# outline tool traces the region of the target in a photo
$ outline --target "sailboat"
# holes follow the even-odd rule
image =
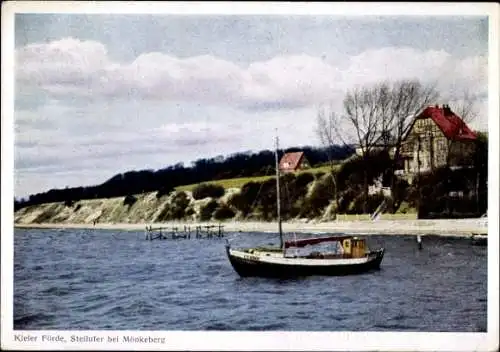
[[[226,241],[226,252],[233,269],[242,277],[298,277],[318,275],[332,276],[358,274],[379,269],[386,249],[370,250],[364,238],[348,235],[307,238],[284,241],[283,237],[280,198],[280,174],[278,156],[279,140],[276,136],[276,149],[275,153],[276,165],[276,177],[278,229],[280,245],[275,247],[231,248],[230,241]],[[327,247],[316,250],[316,246]]]

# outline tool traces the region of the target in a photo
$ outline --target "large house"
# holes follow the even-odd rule
[[[404,166],[403,170],[399,170],[399,174],[403,174],[411,181],[414,174],[431,171],[435,168],[441,167],[447,165],[452,167],[456,160],[451,160],[451,156],[456,155],[463,155],[474,150],[475,146],[476,134],[467,126],[465,122],[450,109],[448,105],[444,105],[442,107],[436,106],[427,107],[422,113],[415,117],[406,134],[401,149],[401,156]]]
[[[285,173],[292,172],[310,167],[309,163],[306,158],[303,152],[292,152],[288,153],[285,153],[282,157],[280,161],[279,166],[280,171]]]

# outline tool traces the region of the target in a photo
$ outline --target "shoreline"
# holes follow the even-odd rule
[[[395,220],[379,220],[373,221],[367,220],[319,222],[311,221],[307,222],[293,221],[282,223],[283,232],[310,233],[329,233],[342,232],[363,235],[434,235],[446,237],[470,237],[474,235],[487,235],[487,226],[484,219],[471,219]],[[277,233],[277,222],[263,222],[229,221],[227,222],[173,222],[151,223],[98,223],[94,225],[90,223],[42,223],[14,224],[14,228],[25,229],[89,229],[135,231],[145,231],[147,227],[177,227],[181,229],[185,226],[190,227],[212,225],[222,225],[225,232],[260,232]]]

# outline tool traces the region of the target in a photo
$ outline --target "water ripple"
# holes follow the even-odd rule
[[[382,331],[486,331],[487,287],[487,247],[472,247],[469,241],[428,236],[423,251],[417,251],[414,239],[409,236],[374,236],[369,238],[372,247],[385,246],[386,254],[380,271],[365,275],[341,277],[309,277],[281,280],[257,278],[239,278],[227,260],[222,240],[145,241],[142,232],[126,232],[103,230],[15,230],[14,240],[14,329],[95,330],[231,330]],[[242,246],[276,242],[273,234],[251,233],[237,236]]]

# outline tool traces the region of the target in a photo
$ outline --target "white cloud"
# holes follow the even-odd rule
[[[406,47],[400,48],[385,48],[369,50],[351,58],[349,67],[343,73],[343,81],[346,82],[360,84],[371,83],[388,79],[396,80],[408,78],[415,78],[423,80],[434,79],[438,78],[443,67],[454,63],[454,60],[447,52],[430,50],[425,52]]]
[[[199,146],[210,147],[211,144],[235,143],[242,137],[242,132],[238,127],[240,126],[222,123],[205,121],[198,122],[175,123],[165,124],[150,132],[154,137],[169,141],[180,147],[191,146]]]
[[[338,63],[306,54],[282,55],[263,61],[256,61],[244,66],[210,55],[182,58],[156,52],[143,53],[130,62],[120,62],[111,59],[105,46],[98,42],[68,38],[48,43],[31,44],[16,50],[16,74],[19,105],[15,112],[16,195],[24,195],[58,187],[97,184],[120,172],[134,169],[161,168],[181,161],[185,162],[247,150],[272,149],[276,127],[283,147],[318,144],[314,129],[317,106],[327,102],[340,110],[345,91],[355,86],[388,79],[418,78],[424,81],[436,81],[446,100],[451,101],[466,88],[483,97],[487,92],[487,57],[473,55],[459,60],[444,50],[421,50],[405,47],[390,47],[368,50]],[[473,125],[487,127],[486,115],[481,115],[482,121]],[[32,99],[42,92],[46,95],[43,100]],[[29,98],[36,102],[22,106]],[[486,112],[484,100],[480,112]]]
[[[34,110],[19,110],[15,112],[16,127],[15,142],[15,193],[19,196],[36,193],[53,188],[98,184],[120,172],[145,169],[158,169],[180,162],[189,163],[200,158],[207,158],[250,150],[274,149],[274,133],[277,126],[282,147],[316,144],[316,139],[312,130],[316,111],[312,108],[277,111],[254,112],[222,108],[206,107],[193,108],[185,104],[144,104],[136,106],[137,102],[110,102],[105,115],[109,118],[103,119],[99,113],[103,106],[75,107],[62,102],[53,101],[48,105],[43,105]]]
[[[70,38],[43,44],[32,44],[16,50],[17,80],[26,85],[35,84],[47,91],[57,95],[78,94],[95,98],[114,96],[123,97],[132,96],[169,101],[184,101],[196,103],[228,104],[234,107],[270,109],[308,106],[329,101],[334,97],[341,98],[343,92],[353,86],[389,79],[419,78],[424,81],[437,81],[441,89],[453,91],[465,87],[472,87],[476,90],[487,91],[486,77],[487,61],[485,57],[473,56],[462,59],[456,59],[443,50],[422,51],[406,47],[395,47],[372,49],[352,57],[341,66],[337,67],[319,58],[304,54],[279,56],[266,61],[255,62],[243,67],[222,59],[207,55],[185,58],[179,58],[156,52],[140,54],[132,63],[113,62],[108,56],[106,49],[102,44],[94,41],[82,41]]]
[[[58,92],[61,88],[77,87],[81,90],[86,87],[90,88],[101,71],[110,64],[107,57],[107,51],[103,44],[93,41],[82,41],[71,38],[68,38],[48,43],[31,44],[16,50],[16,78],[24,83],[34,84],[39,85],[50,91]]]

